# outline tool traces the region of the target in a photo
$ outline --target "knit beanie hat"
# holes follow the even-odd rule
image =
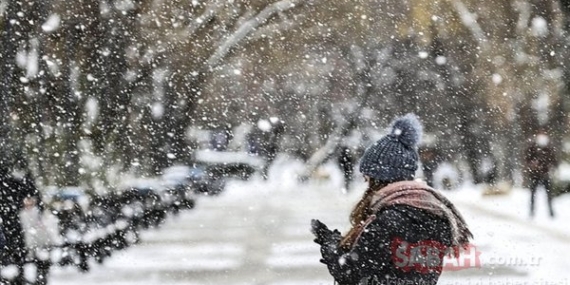
[[[417,149],[422,133],[422,126],[416,115],[411,113],[401,117],[397,118],[391,123],[390,132],[367,149],[361,159],[360,166],[360,172],[376,180],[384,182],[392,182],[413,179],[418,166],[418,154]]]

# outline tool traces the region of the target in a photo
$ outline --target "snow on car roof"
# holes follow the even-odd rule
[[[195,159],[199,161],[209,163],[229,164],[244,163],[256,167],[260,168],[264,166],[264,162],[262,158],[248,154],[247,152],[216,151],[210,150],[199,150],[195,152]]]
[[[164,188],[165,184],[161,179],[155,178],[131,178],[133,179],[128,179],[121,182],[120,187],[121,188],[130,188],[149,189],[161,190]]]

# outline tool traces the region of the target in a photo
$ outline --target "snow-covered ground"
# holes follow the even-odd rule
[[[219,196],[199,198],[196,208],[169,219],[160,229],[142,232],[142,244],[117,253],[102,265],[95,264],[89,273],[79,273],[75,268],[54,268],[49,284],[61,285],[74,284],[90,285],[163,284],[270,284],[274,285],[333,284],[324,265],[320,264],[318,249],[309,232],[310,218],[318,218],[333,228],[348,229],[348,214],[352,206],[359,198],[365,188],[363,181],[356,181],[348,194],[341,191],[342,177],[334,165],[328,163],[312,181],[301,183],[296,181],[295,172],[301,165],[297,162],[286,161],[281,158],[271,170],[268,182],[255,177],[250,182],[234,181],[229,183],[225,192]],[[570,258],[570,229],[566,222],[570,215],[570,196],[559,197],[554,202],[557,218],[551,221],[547,215],[545,196],[541,192],[537,200],[537,216],[533,221],[528,218],[528,192],[523,189],[513,189],[510,194],[502,196],[482,196],[480,187],[466,185],[457,190],[444,192],[461,210],[475,235],[474,242],[476,253],[465,258],[478,266],[444,272],[439,284],[570,284]]]
[[[482,195],[483,190],[480,186],[466,185],[459,189],[445,193],[461,210],[475,235],[474,245],[480,254],[479,261],[482,267],[474,269],[468,269],[475,275],[463,280],[470,280],[472,284],[570,284],[570,273],[567,268],[570,264],[570,229],[567,224],[570,216],[570,195],[564,195],[556,198],[553,202],[557,215],[555,219],[551,219],[548,215],[546,200],[546,195],[543,191],[538,193],[535,208],[536,215],[532,220],[529,214],[530,194],[528,190],[515,188],[505,195]],[[446,272],[442,281],[448,277],[454,277],[457,272]]]

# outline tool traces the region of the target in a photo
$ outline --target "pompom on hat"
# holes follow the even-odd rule
[[[360,172],[378,181],[387,182],[392,182],[406,180],[412,180],[418,167],[419,156],[417,150],[423,132],[423,128],[418,118],[415,114],[410,113],[402,117],[397,118],[391,123],[390,132],[367,149],[361,159],[360,164]]]

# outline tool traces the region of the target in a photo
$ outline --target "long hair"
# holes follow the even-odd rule
[[[389,184],[389,183],[372,179],[371,177],[368,182],[368,188],[364,193],[362,197],[355,206],[351,212],[350,217],[350,222],[352,226],[345,236],[341,239],[340,246],[346,248],[350,248],[353,244],[358,236],[364,223],[372,213],[371,205],[370,204],[373,196],[375,192]]]

